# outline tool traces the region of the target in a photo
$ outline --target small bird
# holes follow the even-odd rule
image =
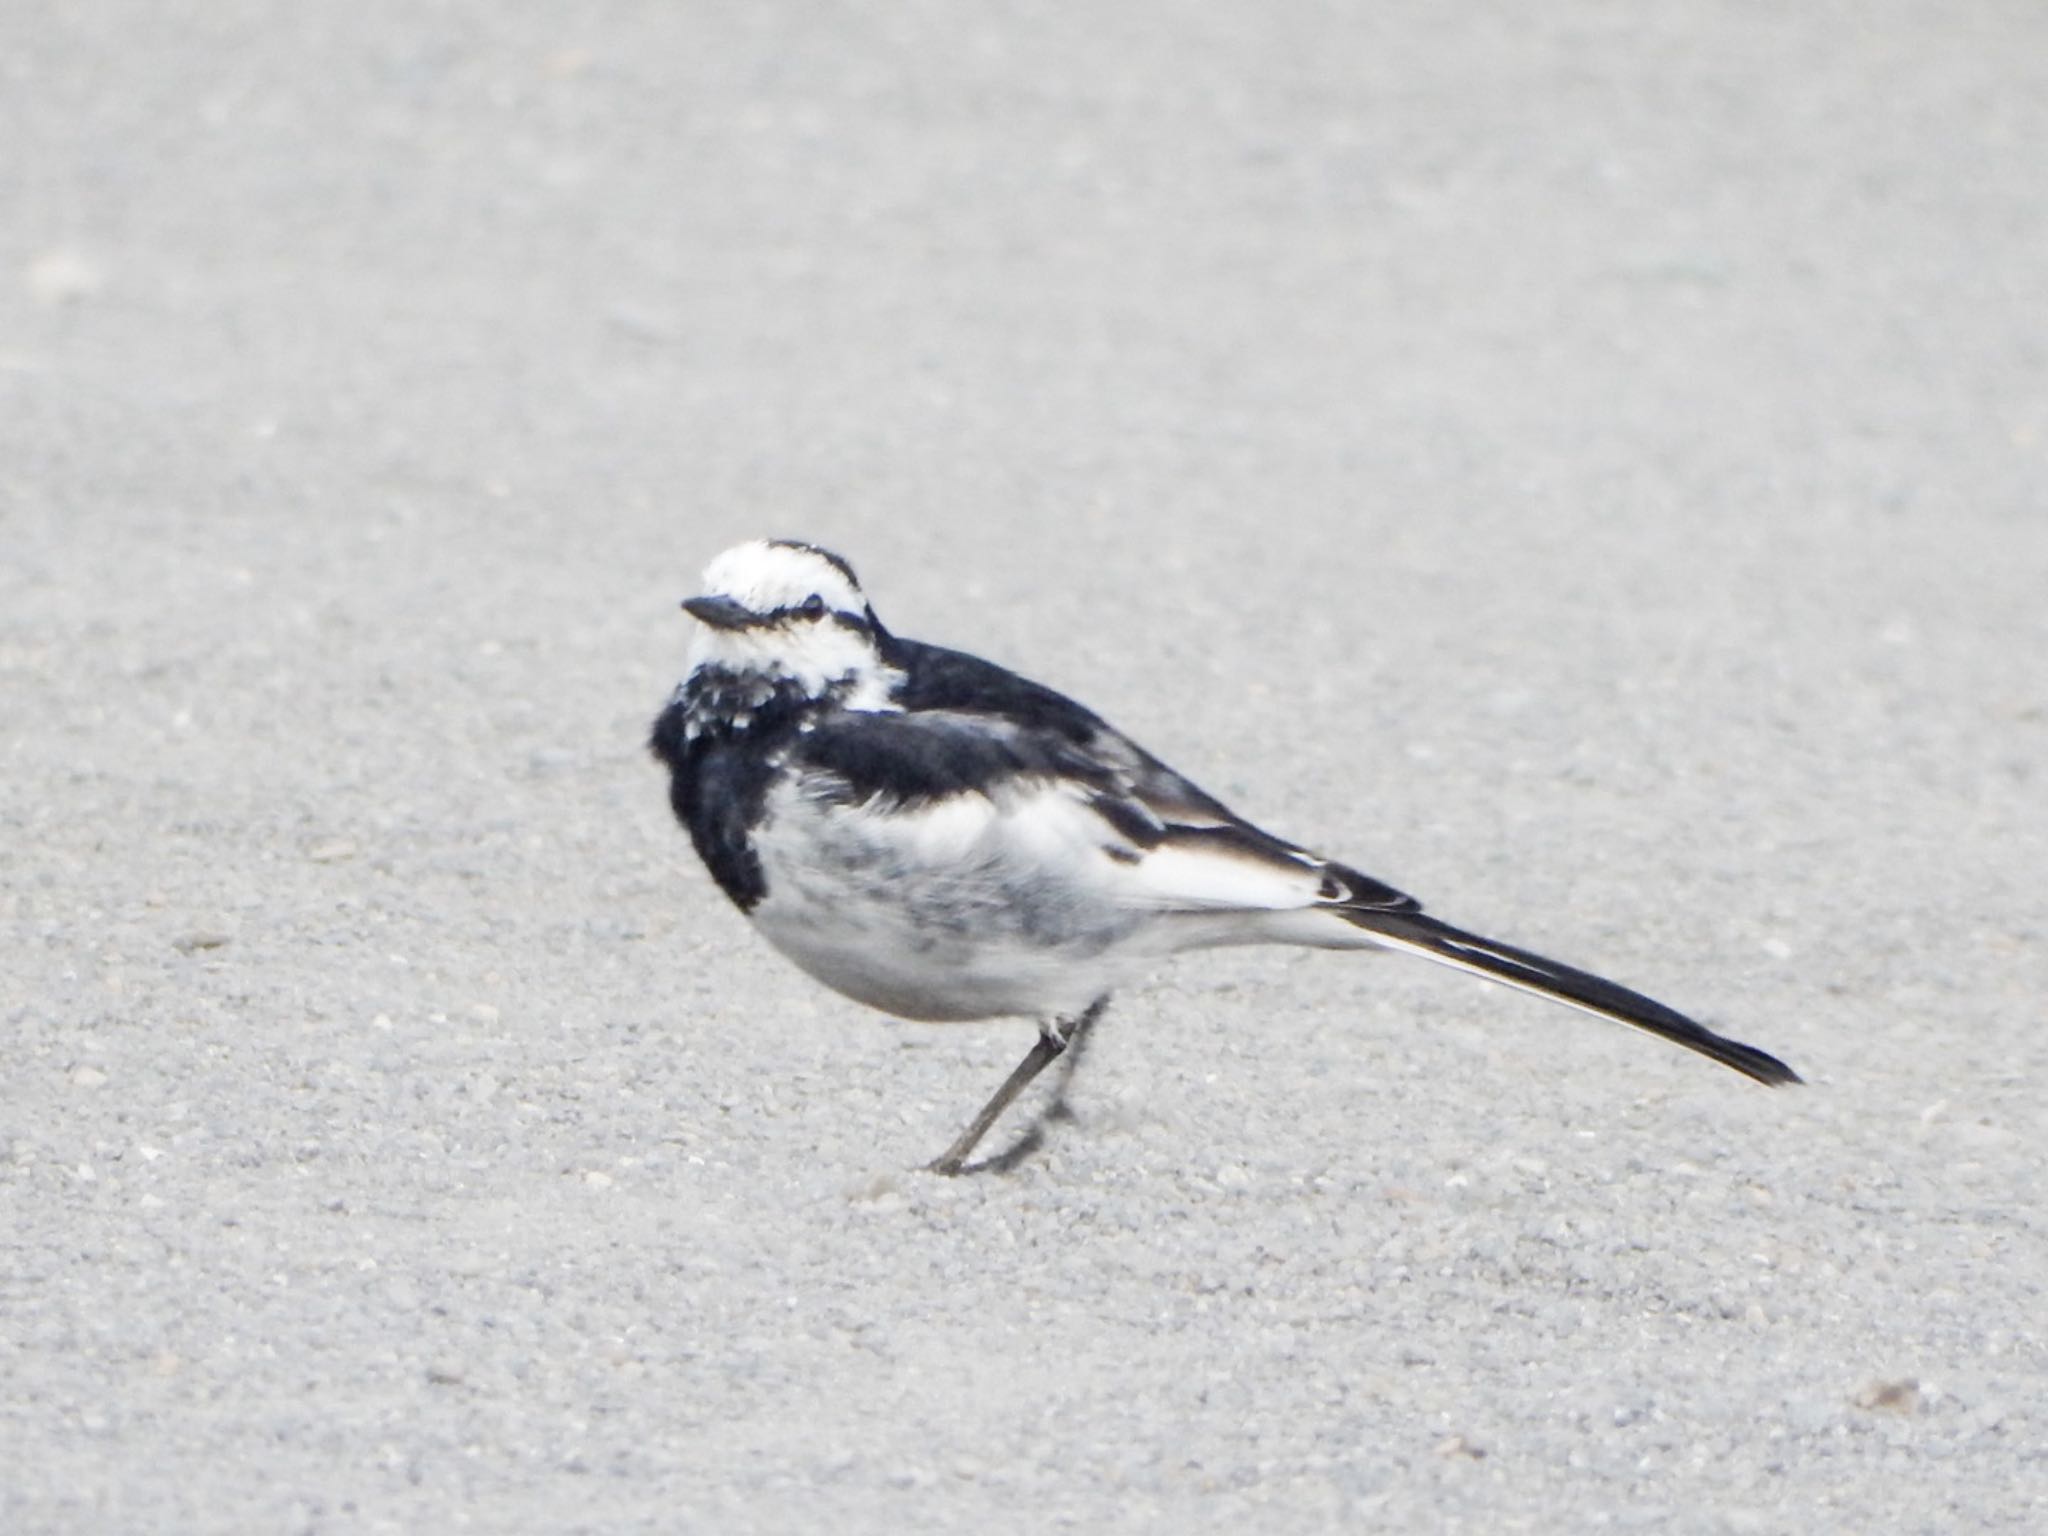
[[[1020,1015],[1039,1021],[1034,1047],[931,1169],[955,1175],[1014,1098],[1098,1018],[1115,988],[1180,950],[1261,943],[1406,952],[1652,1032],[1771,1086],[1801,1081],[1785,1063],[1613,982],[1426,916],[1415,899],[1350,867],[1257,828],[1072,699],[975,656],[899,638],[883,627],[844,558],[802,541],[747,541],[717,556],[684,609],[698,621],[686,674],[652,728],[651,750],[671,771],[671,804],[714,880],[772,945],[817,980],[854,1000],[908,1019],[951,1022]]]

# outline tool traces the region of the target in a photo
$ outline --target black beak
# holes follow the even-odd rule
[[[712,628],[722,630],[734,630],[742,628],[753,622],[755,615],[742,604],[732,598],[724,596],[699,596],[684,599],[680,606],[692,616]]]

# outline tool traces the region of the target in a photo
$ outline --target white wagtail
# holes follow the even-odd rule
[[[1112,989],[1179,950],[1253,943],[1401,950],[1647,1030],[1771,1085],[1800,1081],[1786,1064],[1608,980],[1441,923],[1388,884],[1258,829],[1073,700],[980,658],[895,637],[881,625],[845,559],[801,541],[753,541],[721,553],[705,571],[706,591],[681,605],[699,621],[685,678],[654,725],[651,748],[671,769],[671,804],[715,880],[775,948],[817,979],[854,1000],[912,1020],[949,1021],[1025,1015],[1040,1022],[1037,1044],[932,1168],[955,1174],[1009,1103],[1099,1015]]]

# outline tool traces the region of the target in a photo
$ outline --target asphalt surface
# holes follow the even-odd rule
[[[0,1518],[7,1532],[1312,1530],[2024,1531],[2048,1524],[2048,897],[2048,14],[2028,3],[1045,6],[87,4],[14,8],[0,27]],[[1773,1093],[1655,1041],[1411,961],[1250,951],[1193,958],[1117,1000],[1038,1153],[1010,1173],[947,1181],[919,1172],[1025,1048],[1030,1025],[906,1026],[822,992],[758,944],[696,866],[642,743],[688,638],[675,604],[722,546],[760,533],[807,536],[849,555],[894,628],[989,654],[1077,694],[1242,810],[1420,895],[1445,918],[1606,972],[1791,1060],[1810,1086]]]

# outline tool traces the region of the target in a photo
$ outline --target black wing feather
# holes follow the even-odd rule
[[[1360,908],[1400,912],[1418,910],[1416,899],[1355,869],[1334,863],[1256,827],[1073,699],[977,656],[889,636],[886,640],[888,660],[906,676],[895,697],[908,710],[938,710],[999,719],[1035,741],[1053,737],[1071,745],[1075,753],[1056,755],[1056,770],[1104,787],[1090,803],[1124,837],[1139,848],[1153,848],[1166,841],[1213,845],[1240,857],[1298,866],[1304,862],[1323,868],[1331,900]]]
[[[834,797],[858,804],[877,798],[909,806],[964,793],[987,793],[1019,780],[1068,779],[1102,791],[1111,787],[1113,772],[1059,736],[947,710],[931,709],[912,714],[849,711],[822,718],[795,739],[791,760],[798,769],[822,770],[840,789]]]
[[[1102,718],[1069,697],[977,656],[889,636],[884,644],[887,660],[905,674],[895,698],[906,710],[941,710],[1001,718],[1030,733],[1056,736],[1073,746],[1087,759],[1122,778],[1136,798],[1165,821],[1250,827],[1224,804],[1157,759]]]

